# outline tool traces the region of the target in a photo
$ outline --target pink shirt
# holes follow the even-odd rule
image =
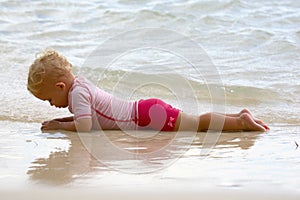
[[[137,129],[136,120],[136,102],[119,99],[108,93],[100,89],[94,85],[86,79],[82,77],[76,77],[68,95],[69,111],[74,114],[74,118],[75,120],[83,118],[92,118],[92,129],[109,129],[113,130],[124,129]]]

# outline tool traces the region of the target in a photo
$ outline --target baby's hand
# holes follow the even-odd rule
[[[54,119],[54,120],[46,121],[45,120],[42,124],[41,130],[55,130],[60,129],[60,122]]]

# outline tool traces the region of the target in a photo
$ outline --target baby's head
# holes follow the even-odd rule
[[[74,79],[74,76],[72,72],[72,65],[67,60],[67,59],[54,50],[46,50],[46,51],[39,54],[34,62],[30,67],[28,75],[28,79],[27,88],[33,95],[42,100],[49,100],[50,104],[58,107],[68,107],[68,92],[71,86]]]

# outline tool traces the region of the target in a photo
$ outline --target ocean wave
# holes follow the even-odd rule
[[[200,80],[197,80],[186,75],[178,76],[178,74],[165,72],[160,74],[154,73],[148,73],[144,71],[136,72],[138,71],[110,70],[85,68],[81,68],[80,74],[86,77],[100,87],[112,92],[117,89],[116,86],[130,88],[139,88],[146,80],[153,85],[152,87],[148,85],[148,88],[144,90],[140,89],[140,96],[144,95],[149,96],[149,92],[154,96],[164,96],[170,99],[170,95],[164,95],[166,88],[157,85],[164,83],[160,80],[163,78],[171,82],[176,82],[179,88],[181,82],[188,82],[191,88],[191,93],[186,92],[186,98],[190,98],[196,95],[199,99],[197,100],[209,100],[211,97],[209,90],[213,88],[221,88],[221,89],[226,97],[227,101],[234,103],[243,103],[248,102],[252,104],[256,104],[262,102],[276,102],[287,101],[273,88],[266,88],[250,86],[221,84],[207,84],[204,79]],[[126,90],[122,90],[126,95]]]

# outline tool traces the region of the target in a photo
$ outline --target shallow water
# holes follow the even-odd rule
[[[1,122],[3,139],[1,141],[1,180],[3,189],[20,188],[27,186],[52,187],[77,188],[81,189],[88,188],[105,188],[114,190],[153,189],[165,188],[167,190],[180,187],[184,191],[197,188],[201,191],[215,189],[220,189],[259,192],[288,192],[292,194],[300,193],[298,185],[300,180],[297,175],[299,171],[299,150],[295,143],[299,138],[299,126],[271,126],[272,131],[267,133],[249,132],[223,133],[214,148],[207,153],[203,154],[203,141],[206,135],[205,133],[198,133],[195,137],[190,133],[160,133],[148,138],[149,131],[130,132],[133,134],[144,135],[144,139],[136,138],[118,131],[106,131],[105,134],[114,146],[104,144],[98,140],[104,137],[100,132],[77,134],[69,132],[58,132],[42,133],[38,130],[39,124],[18,122]],[[112,147],[122,148],[122,152],[116,153]]]
[[[292,0],[280,1],[241,1],[237,0],[211,1],[134,1],[121,0],[117,1],[89,1],[84,3],[39,1],[30,2],[18,1],[0,1],[0,47],[2,58],[0,69],[0,122],[1,126],[0,137],[0,182],[2,187],[49,186],[81,187],[134,188],[162,187],[166,185],[179,187],[244,189],[257,190],[264,188],[268,190],[289,191],[299,194],[299,169],[300,149],[296,147],[296,143],[300,144],[300,96],[300,71],[299,66],[300,54],[300,2]],[[107,132],[111,140],[115,141],[128,152],[134,151],[136,156],[152,148],[167,150],[159,156],[155,154],[145,162],[139,163],[140,159],[125,156],[120,158],[106,157],[107,165],[101,164],[91,155],[81,143],[84,138],[68,133],[41,133],[39,129],[41,121],[69,114],[67,109],[58,110],[32,97],[26,90],[27,70],[37,52],[50,46],[58,50],[72,62],[76,73],[87,77],[100,87],[121,97],[132,99],[158,97],[194,115],[216,109],[214,102],[228,113],[237,112],[246,106],[257,116],[270,125],[271,131],[263,134],[253,133],[224,133],[216,145],[208,155],[201,155],[202,147],[201,133],[191,142],[193,138],[189,135],[174,139],[175,143],[165,148],[162,142],[172,134],[160,135],[152,140],[140,142],[141,147],[120,132]],[[206,52],[208,60],[214,64],[212,68],[196,68],[179,53],[189,38],[203,50],[202,57]],[[122,44],[108,48],[107,55],[120,55],[109,62],[109,66],[104,60],[93,60],[93,54],[108,44]],[[145,44],[149,40],[156,44],[162,44],[161,48],[151,48],[144,46],[126,51],[121,54],[127,44]],[[157,28],[163,33],[177,33],[174,35],[143,35],[141,31],[148,27]],[[198,53],[188,48],[186,52],[195,60]],[[125,32],[126,40],[118,41]],[[135,133],[147,137],[147,132]],[[135,176],[132,172],[142,172]],[[172,92],[173,85],[178,89]],[[163,47],[172,47],[166,51]],[[152,84],[142,84],[148,81]],[[216,97],[214,92],[221,95]]]

